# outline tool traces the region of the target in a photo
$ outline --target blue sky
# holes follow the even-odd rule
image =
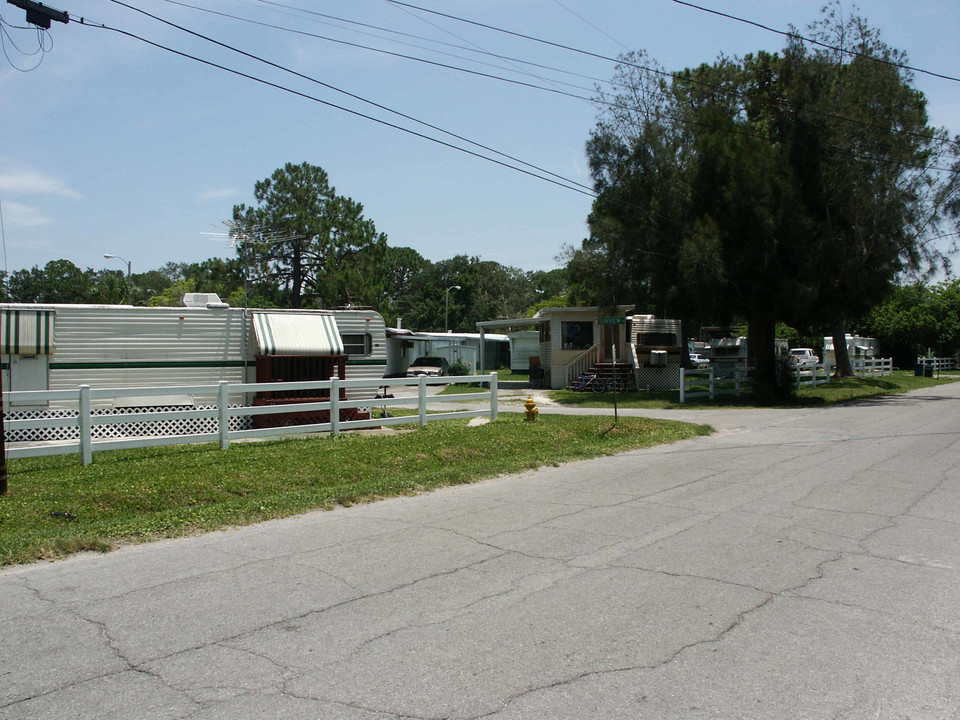
[[[4,2],[0,12],[8,30],[0,62],[0,196],[5,244],[2,268],[11,271],[65,257],[81,267],[125,269],[121,261],[102,258],[108,252],[130,261],[134,272],[234,253],[220,234],[236,203],[253,203],[253,184],[288,162],[308,162],[325,168],[338,192],[359,201],[393,246],[410,246],[434,262],[463,253],[529,270],[554,268],[563,245],[577,245],[585,237],[590,198],[323,105],[166,52],[129,37],[73,22],[52,25],[39,55],[37,32],[8,28],[25,25],[23,11]],[[596,108],[580,100],[226,18],[162,0],[129,0],[129,4],[299,72],[589,186],[583,146],[596,120]],[[626,3],[591,0],[419,0],[422,6],[613,57],[627,48],[643,49],[669,71],[713,60],[719,56],[782,48],[782,36],[663,0]],[[381,0],[276,0],[282,3],[455,45],[471,47],[602,79],[611,78],[614,64],[415,11]],[[216,47],[107,0],[50,0],[46,4],[89,22],[106,24],[336,104],[439,136],[358,101]],[[890,45],[907,51],[912,66],[960,76],[960,3],[952,0],[865,0],[857,6]],[[266,23],[453,64],[541,85],[546,83],[494,58],[490,67],[436,54],[435,49],[470,57],[470,51],[395,36],[431,50],[398,45],[383,32],[351,26],[254,0],[183,0],[189,4]],[[703,0],[703,5],[784,30],[791,23],[802,29],[819,15],[820,0]],[[918,75],[915,84],[927,94],[932,124],[960,134],[960,83]],[[540,77],[584,86],[585,90],[556,85],[576,94],[591,95],[592,80],[534,68]]]

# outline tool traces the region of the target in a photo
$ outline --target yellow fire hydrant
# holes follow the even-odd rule
[[[524,404],[525,410],[525,421],[535,421],[539,412],[532,395],[529,395]]]

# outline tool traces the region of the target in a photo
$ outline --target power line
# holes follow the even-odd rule
[[[615,103],[596,97],[587,97],[559,89],[549,88],[529,83],[417,57],[316,34],[305,31],[255,20],[220,11],[212,10],[176,0],[164,0],[171,4],[259,26],[314,38],[424,63],[434,66],[565,96],[595,105],[617,107]],[[544,169],[461,136],[317,80],[236,49],[236,51],[341,93],[448,135],[457,139],[553,176],[567,182],[575,182]],[[840,150],[843,156],[901,165],[920,169],[947,170],[936,166],[918,166],[887,158],[872,158],[863,154],[850,153],[840,148],[834,148]],[[208,40],[224,47],[230,47],[221,43],[115,0],[111,0],[172,26]],[[706,126],[704,123],[658,111],[659,117],[690,125]],[[728,132],[758,139],[766,139],[761,136],[744,130],[732,130]],[[589,89],[568,83],[563,84],[583,90]],[[627,87],[620,83],[608,83],[616,87]],[[585,185],[574,183],[585,189],[590,189]],[[270,1],[269,5],[280,5]],[[710,86],[723,90],[718,86]]]
[[[574,181],[566,180],[569,184],[546,177],[439,139],[390,122],[337,104],[209,60],[204,59],[145,38],[132,32],[100,23],[95,24],[80,17],[79,23],[83,26],[110,31],[139,41],[165,51],[261,84],[347,113],[469,155],[581,194],[596,198],[597,194],[591,190],[584,190]]]
[[[118,0],[110,1],[194,36],[267,65],[314,83],[385,111],[447,135],[456,139],[526,166],[540,172],[584,189],[593,194],[589,187],[500,151],[439,127],[332,85],[298,72],[197,32],[181,26]]]
[[[484,51],[480,46],[455,34],[451,31],[427,20],[427,19],[417,15],[408,9],[400,7],[404,12],[419,20],[428,24],[433,27],[454,37],[461,41],[467,43],[481,51]],[[517,67],[513,62],[506,61],[511,65],[519,72],[538,79],[545,82],[552,84],[552,82],[544,78],[522,68]]]
[[[556,177],[558,181],[422,133],[336,104],[262,78],[174,49],[125,30],[105,25],[86,22],[81,18],[80,22],[87,26],[111,31],[140,41],[157,48],[256,82],[380,124],[513,170],[587,196],[599,201],[636,208],[647,217],[655,222],[660,221],[683,228],[687,227],[685,223],[654,213],[633,204],[607,198],[579,183],[518,160],[514,160]],[[239,49],[187,29],[116,0],[111,1],[188,33],[250,58],[343,93],[391,112],[396,112],[341,90]],[[441,129],[427,125],[454,137],[460,137]],[[505,157],[512,157],[491,149],[489,151]],[[411,118],[414,122],[423,122]]]
[[[553,0],[554,2],[569,13],[573,15],[592,28],[614,42],[626,51],[631,50],[627,46],[589,20],[575,11],[560,0]]]
[[[43,61],[46,53],[52,50],[53,44],[52,36],[45,29],[34,26],[26,26],[12,25],[0,15],[0,48],[11,67],[20,72],[27,73],[37,69]],[[16,42],[8,29],[23,30],[36,33],[37,41],[37,49],[31,52],[24,51]],[[8,41],[19,54],[28,57],[40,55],[33,67],[27,68],[22,68],[17,65],[10,56],[7,47]],[[49,40],[49,48],[45,40]]]
[[[960,83],[960,78],[904,64],[867,54],[834,46],[827,43],[803,36],[797,33],[784,31],[773,28],[755,21],[705,7],[683,0],[671,0],[677,4],[753,26],[788,38],[801,41],[840,53],[873,61],[902,69]]]
[[[618,59],[571,46],[461,17],[411,4],[400,0],[384,0],[390,3],[414,9],[511,36],[606,61],[639,69],[683,83],[694,84],[709,89],[741,97],[745,95],[742,91],[728,89],[658,68],[646,66],[629,61],[622,57]],[[841,115],[810,109],[808,112],[846,122],[863,127],[870,127],[871,123],[850,118]],[[776,100],[789,106],[789,101],[781,97]],[[906,132],[904,133],[926,139],[918,133]]]
[[[564,95],[590,103],[594,102],[593,98],[581,96],[556,88],[547,88],[539,85],[423,58],[305,31],[243,17],[233,14],[201,7],[177,0],[163,0],[167,3],[255,25],[369,51],[481,77],[530,88]],[[605,80],[544,65],[479,50],[483,54],[507,60],[512,60],[533,66],[609,84],[616,85]],[[427,51],[450,56],[465,61],[506,69],[501,66],[469,59],[449,53],[444,53],[402,42]],[[555,81],[562,85],[589,92],[594,89],[560,81]],[[530,73],[524,74],[543,79]],[[543,80],[554,85],[554,81]],[[471,48],[460,48],[469,51]]]

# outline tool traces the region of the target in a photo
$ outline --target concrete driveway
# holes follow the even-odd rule
[[[720,428],[719,434],[668,446],[494,479],[425,495],[320,513],[192,538],[0,571],[0,718],[322,718],[368,720],[395,718],[845,718],[959,718],[960,707],[960,384],[843,407],[797,411],[683,411]]]

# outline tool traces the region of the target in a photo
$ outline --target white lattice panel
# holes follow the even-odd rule
[[[138,422],[133,416],[128,423],[101,425],[96,423],[96,417],[121,415],[134,416],[141,414],[164,413],[201,409],[215,410],[215,407],[166,407],[121,408],[117,409],[97,408],[92,410],[93,422],[90,435],[95,439],[186,435],[218,432],[217,417],[203,418],[146,420]],[[74,425],[69,427],[7,429],[6,442],[35,442],[79,439],[79,428]],[[19,410],[5,413],[7,420],[40,420],[56,418],[78,418],[78,410]],[[246,430],[252,427],[249,416],[230,417],[229,422],[231,431]],[[230,407],[243,407],[238,404]]]

